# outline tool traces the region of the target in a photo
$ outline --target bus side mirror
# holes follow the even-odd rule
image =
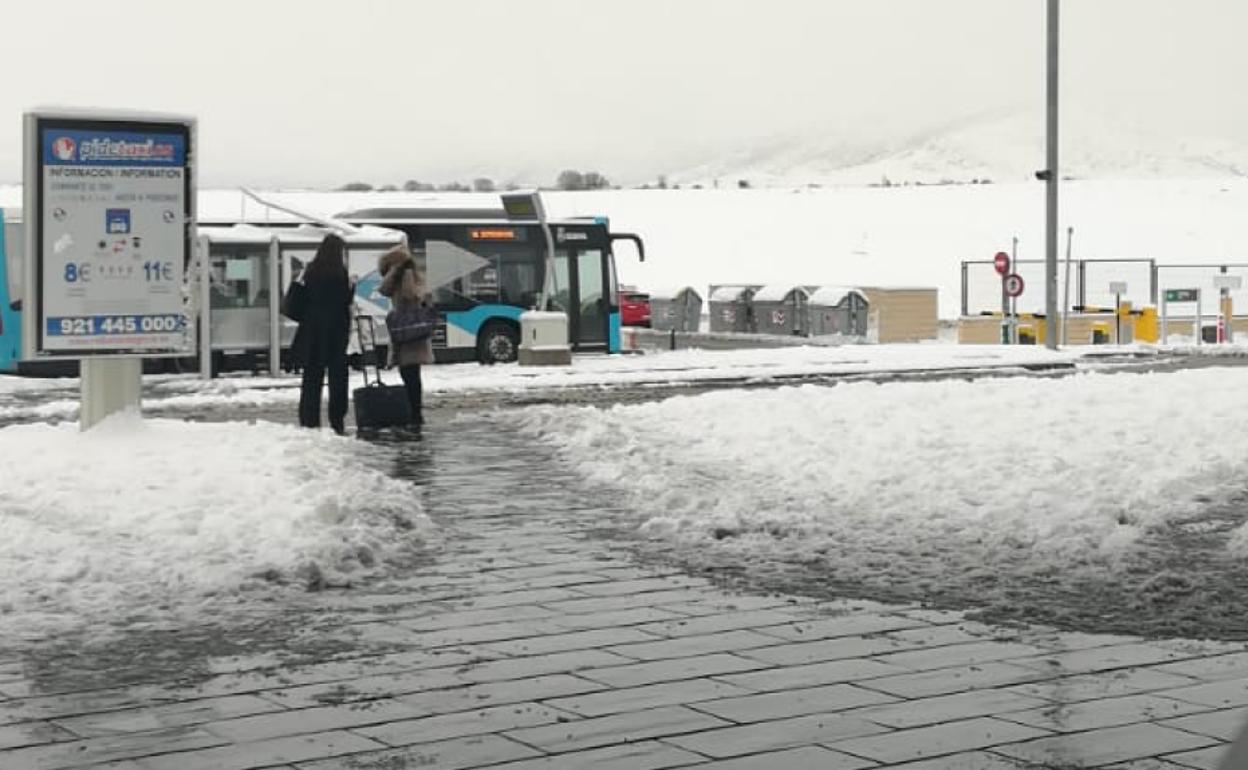
[[[612,233],[609,238],[613,242],[619,240],[626,240],[631,241],[635,245],[638,252],[639,262],[645,262],[645,250],[644,243],[638,235],[626,233]]]

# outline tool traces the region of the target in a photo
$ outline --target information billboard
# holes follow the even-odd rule
[[[27,219],[28,296],[36,299],[25,306],[26,357],[65,357],[157,355],[188,352],[191,346],[184,297],[184,272],[193,248],[195,220],[193,119],[167,116],[135,116],[113,113],[64,113],[38,112],[25,115],[25,187]]]

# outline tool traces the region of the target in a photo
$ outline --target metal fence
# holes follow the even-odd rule
[[[1168,289],[1200,289],[1203,297],[1208,298],[1207,308],[1212,312],[1220,292],[1214,287],[1214,277],[1220,275],[1240,276],[1242,280],[1241,288],[1229,291],[1234,307],[1248,313],[1248,262],[1219,261],[1185,264],[1158,264],[1154,259],[1140,258],[1071,260],[1069,268],[1070,282],[1068,309],[1091,307],[1109,308],[1115,305],[1115,296],[1110,290],[1112,283],[1126,283],[1128,290],[1120,297],[1137,307],[1158,306],[1161,293]],[[999,312],[1002,308],[1002,282],[991,260],[962,261],[961,310],[963,316]],[[1044,313],[1044,260],[1018,260],[1011,269],[1024,279],[1026,290],[1018,300],[1017,308],[1019,313]],[[1058,263],[1059,308],[1065,295],[1067,265],[1064,260]]]

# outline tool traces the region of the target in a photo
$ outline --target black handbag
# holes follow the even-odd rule
[[[393,309],[386,315],[386,324],[392,344],[400,344],[425,340],[432,336],[436,318],[435,312],[424,306],[420,306],[403,310]]]
[[[281,314],[291,320],[301,324],[305,319],[308,311],[309,298],[306,285],[300,281],[293,281],[288,288],[281,304]]]

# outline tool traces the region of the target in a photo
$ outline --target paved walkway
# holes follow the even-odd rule
[[[438,561],[367,592],[330,592],[310,598],[318,633],[335,642],[320,659],[283,663],[281,656],[258,654],[215,657],[194,677],[165,672],[141,683],[97,671],[90,685],[51,687],[31,676],[28,660],[0,660],[0,769],[106,767],[115,770],[402,768],[573,768],[842,769],[904,767],[911,770],[1111,767],[1156,770],[1212,767],[1248,717],[1248,649],[1243,645],[1176,642],[985,627],[953,613],[849,601],[818,603],[791,597],[732,594],[680,571],[637,564],[625,544],[568,528],[566,517],[516,507],[496,498],[445,520]]]

